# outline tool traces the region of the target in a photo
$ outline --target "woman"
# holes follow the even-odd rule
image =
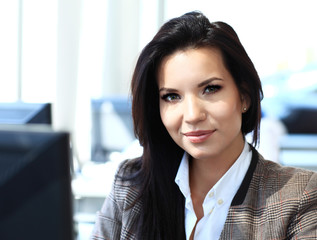
[[[192,12],[171,20],[164,24],[153,39],[143,50],[136,65],[131,85],[133,101],[132,106],[135,133],[144,149],[143,155],[139,159],[129,160],[122,163],[115,178],[113,188],[97,218],[92,239],[252,239],[305,239],[317,237],[317,174],[307,171],[283,167],[264,159],[245,139],[246,134],[253,132],[253,145],[257,144],[261,114],[260,103],[262,96],[261,83],[254,67],[233,29],[223,22],[210,23],[204,15],[198,12]]]

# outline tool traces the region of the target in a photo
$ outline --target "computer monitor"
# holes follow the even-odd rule
[[[136,140],[134,133],[131,106],[131,102],[128,97],[120,96],[109,97],[111,96],[102,98],[91,100],[92,116],[92,135],[91,160],[97,162],[104,162],[108,160],[108,156],[113,152],[121,152]]]
[[[51,103],[35,103],[15,102],[10,103],[0,103],[0,124],[43,124],[52,125],[52,116]]]
[[[71,185],[70,160],[71,158],[69,139],[69,134],[65,132],[56,132],[45,127],[19,125],[15,126],[0,126],[0,240],[30,239],[35,240],[39,239],[62,240],[68,240],[73,239],[73,219]]]

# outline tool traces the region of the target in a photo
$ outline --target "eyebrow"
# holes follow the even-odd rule
[[[178,90],[170,88],[166,88],[162,87],[164,88],[159,89],[159,92],[165,91],[168,92],[175,92]]]
[[[217,80],[221,80],[222,82],[223,79],[215,77],[211,77],[213,78],[210,78],[206,80],[203,81],[197,85],[198,87],[199,88],[204,86],[212,82],[213,81]]]

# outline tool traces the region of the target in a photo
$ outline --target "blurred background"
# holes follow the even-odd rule
[[[74,175],[73,188],[75,199],[75,219],[79,227],[78,239],[86,239],[94,222],[94,214],[100,207],[110,188],[114,172],[118,163],[123,159],[141,155],[142,149],[134,138],[130,110],[129,85],[133,69],[140,51],[151,39],[162,24],[170,18],[179,16],[188,11],[200,10],[212,21],[223,21],[229,23],[237,32],[241,41],[257,69],[263,84],[264,93],[260,151],[264,157],[285,165],[297,166],[316,170],[317,148],[317,35],[316,26],[317,18],[314,0],[295,1],[291,0],[268,1],[248,0],[226,0],[222,1],[204,0],[80,0],[12,0],[0,2],[0,119],[5,123],[15,122],[18,115],[10,118],[4,116],[9,108],[22,112],[31,106],[26,104],[50,104],[52,129],[69,131],[72,136],[72,144],[74,163]]]

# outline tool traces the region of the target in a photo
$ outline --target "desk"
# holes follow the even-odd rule
[[[80,173],[76,174],[76,175],[72,182],[72,187],[74,198],[74,213],[75,229],[77,233],[77,237],[76,240],[81,240],[88,239],[92,231],[95,222],[96,212],[100,210],[105,199],[109,193],[111,189],[115,173],[117,169],[119,162],[95,163],[90,162],[83,166]]]

